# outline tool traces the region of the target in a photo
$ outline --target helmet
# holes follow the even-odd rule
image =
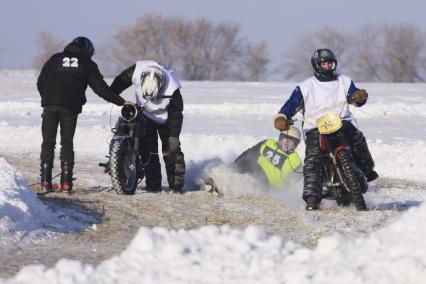
[[[336,74],[337,61],[335,56],[333,52],[329,49],[325,48],[323,48],[315,51],[311,59],[311,63],[314,71],[315,76],[321,78],[319,79],[332,80],[335,78]],[[319,65],[323,62],[333,62],[334,64],[332,68],[330,69],[324,69]]]
[[[160,68],[153,66],[149,67],[147,67],[142,73],[141,77],[141,81],[142,97],[147,100],[157,97],[159,95],[160,91],[164,84],[165,80],[164,74],[163,73]]]
[[[287,131],[281,131],[279,137],[279,139],[280,143],[282,139],[287,138],[293,140],[295,144],[295,147],[297,147],[301,140],[301,133],[297,127],[292,126],[291,125]]]
[[[82,52],[91,57],[93,56],[95,52],[93,43],[86,37],[81,36],[76,38],[69,44],[79,48]]]

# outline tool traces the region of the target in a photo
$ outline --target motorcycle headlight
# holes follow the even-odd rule
[[[129,104],[127,104],[123,106],[121,110],[121,116],[125,121],[129,122],[133,120],[137,117],[137,109],[135,105]]]

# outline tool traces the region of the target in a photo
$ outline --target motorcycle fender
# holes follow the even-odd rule
[[[326,152],[327,148],[325,136],[323,135],[319,135],[319,139],[320,149],[322,152]]]
[[[348,147],[344,145],[340,146],[339,146],[335,148],[334,155],[335,156],[341,151],[347,149]]]
[[[110,145],[114,144],[113,143],[113,142],[117,141],[121,142],[120,143],[126,139],[131,139],[131,136],[129,135],[114,135],[114,136],[111,140]]]

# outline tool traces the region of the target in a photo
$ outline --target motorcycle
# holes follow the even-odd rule
[[[352,201],[358,211],[368,210],[363,195],[368,189],[367,179],[356,163],[352,154],[352,150],[344,131],[344,125],[342,121],[345,117],[340,115],[345,111],[335,112],[332,109],[341,105],[341,103],[331,107],[320,111],[316,113],[319,118],[314,120],[310,119],[310,122],[316,126],[320,134],[320,149],[324,156],[324,176],[323,185],[325,188],[336,201],[339,206],[348,206]],[[288,121],[292,124],[298,120],[307,121],[309,118],[302,118]],[[348,104],[343,103],[344,107]]]
[[[142,114],[143,107],[130,104],[126,104],[121,109],[121,117],[119,117],[114,128],[112,128],[113,136],[110,143],[108,160],[107,163],[100,163],[99,166],[104,167],[104,171],[110,175],[113,189],[115,190],[117,194],[134,195],[137,185],[144,179],[144,166],[142,165],[139,153],[139,140],[144,131],[145,120]]]

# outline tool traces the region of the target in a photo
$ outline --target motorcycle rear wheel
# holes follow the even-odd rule
[[[368,210],[363,195],[363,186],[361,183],[353,165],[353,160],[351,156],[347,151],[344,150],[339,152],[336,156],[339,162],[340,167],[342,171],[343,178],[346,185],[350,190],[352,194],[352,199],[354,203],[357,210],[360,211],[364,211]]]
[[[124,139],[122,140],[116,140],[112,142],[111,147],[110,155],[111,169],[111,179],[113,188],[117,194],[133,195],[137,187],[138,182],[137,165],[137,158],[133,159],[134,154],[132,150],[132,146],[129,139]],[[135,161],[134,163],[131,161]]]

